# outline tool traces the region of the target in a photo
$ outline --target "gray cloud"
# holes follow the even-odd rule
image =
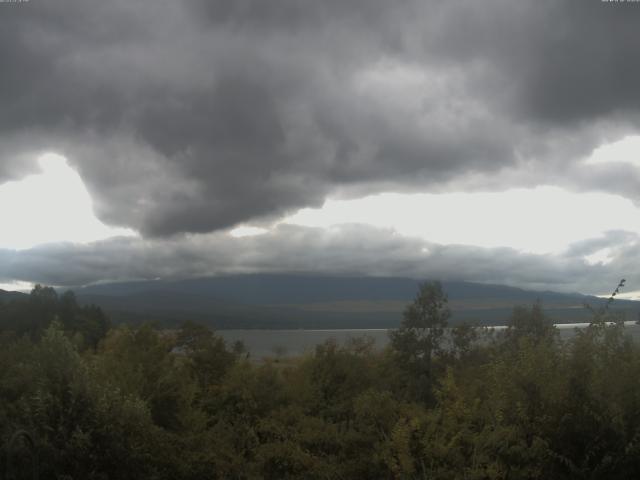
[[[274,216],[306,206],[318,206],[329,194],[356,195],[383,190],[498,189],[552,182],[578,189],[619,191],[638,201],[638,173],[584,171],[577,161],[601,143],[638,130],[640,69],[633,60],[640,33],[636,28],[640,7],[633,4],[609,4],[598,1],[408,1],[394,2],[354,0],[343,1],[115,0],[110,2],[62,0],[0,5],[0,60],[4,66],[0,94],[0,180],[18,177],[33,168],[34,153],[48,149],[65,154],[87,182],[100,218],[110,223],[130,226],[152,236],[214,231],[244,221]]]
[[[561,255],[538,255],[521,253],[508,248],[487,248],[459,245],[440,245],[400,236],[391,231],[360,225],[346,225],[329,229],[319,229],[281,224],[273,232],[257,236],[237,238],[221,233],[144,240],[140,238],[115,238],[87,245],[60,244],[43,246],[21,251],[0,250],[0,281],[18,280],[68,286],[80,285],[98,281],[163,278],[182,278],[237,273],[259,272],[272,273],[282,272],[351,275],[406,276],[418,279],[430,278],[498,283],[530,288],[603,294],[610,291],[622,277],[627,278],[629,290],[635,290],[640,283],[640,240],[637,235],[621,232],[611,232],[601,238],[588,240],[575,245]],[[607,264],[589,265],[583,257],[598,250],[604,246],[612,247],[612,261]]]

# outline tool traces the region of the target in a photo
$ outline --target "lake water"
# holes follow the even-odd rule
[[[343,344],[351,339],[365,336],[374,339],[376,348],[383,348],[389,343],[388,329],[351,329],[309,330],[299,329],[297,330],[220,330],[216,332],[222,336],[229,346],[239,339],[243,342],[253,358],[258,358],[278,356],[298,356],[313,351],[316,346],[330,339],[335,339],[339,344]],[[588,323],[557,324],[556,326],[559,330],[560,338],[567,339],[574,335],[577,329],[588,327]],[[640,326],[631,321],[625,323],[625,331],[637,340],[640,340]],[[490,327],[497,330],[507,328],[503,326]]]

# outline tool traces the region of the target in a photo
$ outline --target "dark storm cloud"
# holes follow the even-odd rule
[[[107,280],[181,278],[236,273],[259,272],[274,273],[279,272],[354,275],[406,276],[418,279],[431,278],[499,283],[531,288],[606,294],[624,275],[631,290],[640,285],[640,241],[636,235],[613,232],[602,238],[582,242],[560,255],[538,255],[521,253],[507,248],[486,248],[458,245],[439,245],[400,236],[391,231],[360,225],[349,225],[328,229],[281,225],[271,233],[237,239],[221,233],[149,240],[137,238],[116,238],[87,245],[64,244],[43,246],[23,251],[0,250],[0,282],[14,280],[72,286]],[[606,246],[612,247],[612,261],[607,264],[589,265],[583,257]]]
[[[618,112],[637,112],[640,102],[637,92],[637,83],[640,78],[640,68],[635,60],[638,35],[637,23],[640,18],[640,9],[631,2],[621,2],[617,5],[599,0],[549,0],[514,2],[507,0],[492,0],[482,2],[460,1],[447,2],[437,26],[429,32],[427,38],[444,61],[487,62],[499,71],[496,80],[503,79],[499,84],[516,108],[524,115],[562,127],[571,122],[587,121]]]
[[[597,176],[575,163],[606,139],[613,140],[638,128],[640,69],[633,50],[640,40],[636,27],[640,5],[603,3],[598,0],[467,1],[369,0],[268,2],[261,0],[115,0],[110,2],[63,0],[0,5],[0,156],[0,181],[24,174],[36,152],[50,149],[66,155],[88,185],[101,220],[133,227],[146,235],[163,236],[184,232],[208,232],[248,220],[274,216],[306,206],[319,205],[330,194],[356,195],[381,190],[501,189],[507,186],[552,183],[583,189],[611,190],[621,175]],[[638,175],[626,175],[623,193],[638,201]]]

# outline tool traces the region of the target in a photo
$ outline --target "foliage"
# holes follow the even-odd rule
[[[412,395],[428,402],[432,400],[432,390],[434,373],[433,368],[433,358],[442,353],[442,340],[451,313],[447,306],[448,300],[440,282],[423,282],[414,301],[405,309],[400,327],[390,332],[391,346],[395,356],[398,367],[405,372],[405,381]]]
[[[54,288],[36,285],[26,299],[15,299],[5,304],[0,303],[0,330],[6,333],[10,332],[18,336],[26,334],[30,336],[32,340],[37,340],[52,322],[57,321],[80,348],[96,348],[100,340],[104,338],[110,327],[110,321],[100,308],[94,305],[79,305],[73,292],[69,291],[59,296]]]
[[[538,301],[529,308],[524,306],[516,306],[508,322],[506,331],[507,345],[511,345],[518,347],[520,340],[527,339],[535,342],[539,342],[552,339],[556,331],[551,320],[546,317],[543,311],[541,303]]]
[[[28,474],[11,439],[16,432],[27,432],[39,461],[40,478],[65,479],[426,479],[637,479],[640,469],[640,346],[630,339],[623,324],[598,321],[563,342],[539,305],[515,308],[506,331],[495,335],[467,326],[447,330],[447,299],[438,283],[424,283],[387,350],[379,351],[366,337],[343,345],[330,341],[318,346],[314,352],[298,359],[250,360],[241,346],[229,346],[211,330],[187,322],[179,331],[160,331],[150,326],[113,328],[91,337],[91,328],[101,324],[101,313],[77,305],[72,294],[59,295],[46,287],[37,287],[25,303],[2,306],[0,337],[0,453],[2,473],[9,464],[21,466],[16,478]]]

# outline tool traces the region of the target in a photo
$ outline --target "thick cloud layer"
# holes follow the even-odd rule
[[[16,280],[70,286],[81,285],[97,281],[164,278],[183,278],[231,273],[263,272],[268,273],[303,273],[351,275],[403,276],[423,279],[464,280],[514,285],[526,288],[602,294],[607,294],[625,276],[631,289],[640,284],[640,239],[637,235],[613,231],[602,237],[581,242],[559,255],[524,254],[508,248],[485,248],[456,245],[438,245],[397,235],[393,231],[358,225],[348,225],[327,229],[281,225],[272,232],[250,237],[236,238],[220,233],[149,240],[137,238],[116,238],[87,245],[60,244],[44,246],[22,251],[0,250],[0,282]],[[589,264],[584,257],[600,250],[605,246],[610,247],[610,262]]]
[[[252,219],[274,217],[299,208],[321,204],[327,195],[357,195],[378,191],[441,191],[451,189],[494,189],[543,183],[559,184],[580,190],[614,190],[639,201],[640,179],[636,171],[613,171],[601,166],[585,170],[578,161],[603,142],[638,130],[640,68],[634,54],[640,39],[640,4],[582,0],[478,1],[462,0],[341,1],[185,0],[60,0],[0,5],[0,61],[3,67],[0,95],[0,181],[21,176],[32,167],[37,152],[51,150],[66,155],[88,184],[101,219],[158,237],[187,232],[209,232]]]

